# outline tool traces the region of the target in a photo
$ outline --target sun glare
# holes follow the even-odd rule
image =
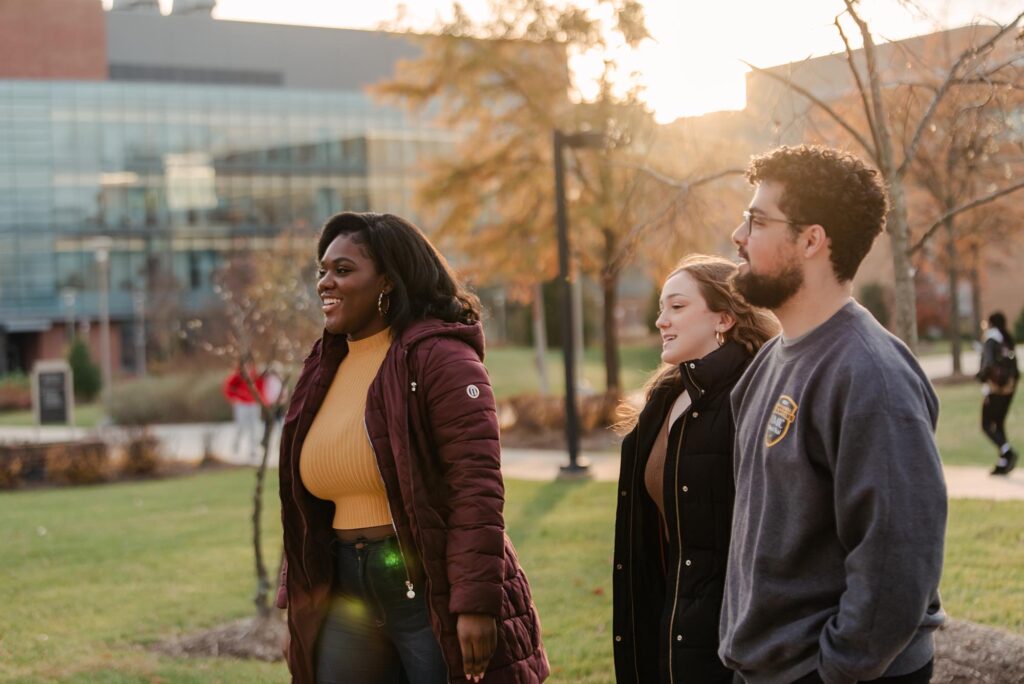
[[[716,0],[710,3],[674,0],[643,0],[651,40],[632,53],[616,52],[623,88],[634,72],[659,123],[715,111],[742,109],[745,104],[745,61],[760,66],[772,66],[843,50],[832,20],[843,9],[840,0]],[[450,12],[452,0],[383,0],[371,3],[343,0],[218,0],[216,18],[372,29],[396,18],[401,7],[408,25],[422,30]],[[902,3],[891,0],[861,0],[861,14],[869,19],[877,41],[898,39],[981,20],[1012,18],[1019,0],[933,0],[927,3]],[[584,100],[596,91],[595,79],[600,75],[604,59],[596,55],[579,55],[571,58],[575,84]],[[461,0],[469,16],[482,16],[487,10],[487,0]],[[160,0],[164,13],[170,12],[172,0]],[[852,43],[860,45],[851,27]],[[927,17],[917,9],[924,7]]]

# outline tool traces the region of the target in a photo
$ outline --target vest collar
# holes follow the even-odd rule
[[[745,348],[735,340],[728,340],[725,344],[702,358],[688,361],[680,364],[680,368],[683,385],[694,403],[706,394],[714,393],[732,383],[737,372],[743,367],[750,357]]]

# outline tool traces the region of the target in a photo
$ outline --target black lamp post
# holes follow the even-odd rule
[[[556,210],[559,268],[559,276],[562,292],[563,323],[562,342],[565,371],[565,395],[566,433],[569,463],[561,467],[560,476],[576,477],[589,475],[589,464],[579,458],[579,424],[576,397],[576,366],[574,336],[572,290],[569,261],[570,255],[568,228],[568,212],[565,189],[565,171],[563,154],[564,148],[582,148],[601,149],[605,147],[604,133],[587,131],[567,135],[555,128],[553,135]]]

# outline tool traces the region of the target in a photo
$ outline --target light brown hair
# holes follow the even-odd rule
[[[778,334],[779,326],[777,319],[767,310],[753,307],[734,291],[730,283],[738,268],[734,263],[722,257],[700,254],[692,254],[683,258],[666,277],[665,281],[681,272],[687,272],[696,282],[700,293],[710,311],[730,314],[736,323],[724,334],[726,341],[733,340],[742,345],[752,357],[766,341]],[[667,386],[681,386],[680,368],[676,365],[664,363],[647,381],[644,386],[645,403],[649,401],[658,389]],[[625,434],[635,428],[640,410],[624,401],[619,407],[620,420],[612,427],[618,434]]]

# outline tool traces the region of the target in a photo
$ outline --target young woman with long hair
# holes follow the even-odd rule
[[[718,659],[718,630],[730,537],[734,491],[732,447],[734,432],[729,400],[730,391],[762,344],[778,332],[777,322],[769,312],[751,307],[730,289],[730,280],[738,268],[724,258],[693,254],[682,260],[663,282],[657,327],[661,334],[663,367],[647,382],[643,409],[625,408],[626,415],[618,427],[626,434],[622,444],[613,566],[613,643],[618,684],[732,682],[732,672]]]

